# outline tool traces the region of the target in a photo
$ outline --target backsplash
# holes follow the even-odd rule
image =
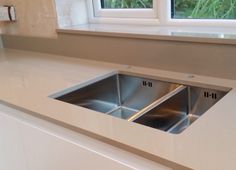
[[[195,74],[217,77],[231,79],[236,79],[236,56],[235,58],[236,50],[235,45],[214,44],[206,43],[180,42],[175,41],[151,40],[127,38],[123,38],[100,36],[86,35],[64,34],[59,34],[57,38],[47,38],[15,36],[3,35],[3,41],[4,47],[9,48],[55,54],[71,57],[82,58],[101,61],[130,65],[181,72]]]
[[[54,0],[0,0],[0,5],[12,5],[16,8],[17,16],[17,22],[13,23],[11,23],[5,22],[0,24],[1,33],[15,35],[20,35],[38,37],[56,37],[57,35],[55,30],[57,25],[56,13]]]

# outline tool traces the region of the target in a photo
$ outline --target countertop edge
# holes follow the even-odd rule
[[[197,43],[219,44],[231,45],[235,45],[236,43],[236,38],[228,38],[211,37],[209,36],[214,35],[221,36],[220,33],[215,33],[187,32],[182,32],[180,31],[175,34],[171,35],[170,33],[155,33],[151,31],[149,33],[148,28],[146,33],[144,33],[144,31],[137,30],[136,31],[134,26],[128,29],[134,29],[134,30],[127,30],[129,31],[123,30],[118,28],[114,30],[110,29],[105,26],[105,29],[102,29],[98,26],[94,28],[88,28],[84,26],[74,26],[72,27],[56,28],[57,33],[62,34],[72,34],[98,36],[103,36],[121,38],[145,39],[151,40],[170,41],[188,42]],[[145,31],[145,28],[146,27],[137,27],[140,29],[144,28]],[[236,34],[231,34],[233,35],[236,37]],[[199,36],[195,36],[198,35],[199,33]],[[221,34],[224,35],[224,33]]]

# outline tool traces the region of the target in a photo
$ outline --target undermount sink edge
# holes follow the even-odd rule
[[[229,90],[220,90],[207,88],[191,85],[180,84],[172,82],[155,79],[151,79],[144,76],[136,76],[126,73],[115,73],[100,79],[79,87],[74,90],[70,91],[66,89],[59,93],[62,95],[52,95],[51,97],[57,100],[76,105],[102,113],[124,119],[128,121],[137,123],[174,134],[178,134],[182,132],[229,92]]]

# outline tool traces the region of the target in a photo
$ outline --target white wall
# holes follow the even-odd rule
[[[58,27],[71,26],[75,25],[84,24],[88,23],[88,20],[86,2],[88,0],[55,0],[56,6],[57,15],[58,19],[57,18],[58,23]]]

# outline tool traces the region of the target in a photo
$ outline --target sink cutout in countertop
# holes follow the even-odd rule
[[[181,133],[224,96],[229,92],[215,89],[211,89],[194,86],[183,85],[174,83],[151,79],[144,77],[134,76],[126,74],[115,74],[93,83],[80,87],[77,89],[55,98],[57,100],[76,105],[112,116],[127,120],[128,121],[137,123],[157,129],[165,131],[170,133],[177,134]]]

